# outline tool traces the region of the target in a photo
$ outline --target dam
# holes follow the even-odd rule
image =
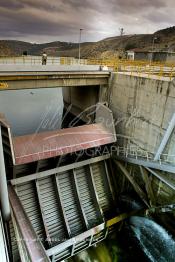
[[[175,199],[175,154],[174,150],[175,136],[174,132],[175,122],[174,66],[150,65],[125,61],[89,61],[82,60],[81,64],[66,58],[53,61],[44,66],[37,64],[38,58],[34,58],[25,63],[23,58],[17,58],[10,61],[0,61],[0,191],[1,206],[0,235],[2,240],[0,247],[4,261],[62,261],[72,257],[84,250],[96,245],[118,230],[118,226],[133,214],[130,210],[121,211],[118,207],[118,200],[122,194],[134,192],[144,204],[145,214],[149,213],[158,218],[160,222],[171,234],[175,234],[169,214],[173,214]],[[165,224],[165,217],[170,222]]]

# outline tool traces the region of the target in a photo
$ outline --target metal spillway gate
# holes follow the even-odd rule
[[[1,120],[2,139],[5,159],[7,168],[7,175],[9,182],[8,188],[12,217],[10,224],[10,231],[12,243],[12,247],[13,261],[18,261],[19,257],[23,261],[60,261],[74,255],[82,250],[91,246],[106,238],[107,234],[112,230],[113,226],[120,218],[116,218],[115,208],[115,197],[113,193],[113,184],[111,181],[110,154],[104,153],[103,154],[95,153],[94,157],[89,157],[83,154],[77,160],[74,154],[81,151],[82,149],[96,151],[95,149],[110,145],[116,141],[112,114],[110,110],[103,105],[97,107],[95,123],[88,125],[53,131],[17,137],[12,137],[10,127],[5,120]],[[105,123],[104,118],[112,123],[109,128]]]
[[[48,256],[52,257],[52,261],[58,261],[71,256],[84,249],[100,241],[106,237],[108,229],[103,223],[114,216],[114,212],[111,211],[114,207],[113,199],[110,184],[107,163],[108,156],[98,157],[91,160],[86,160],[81,162],[77,162],[76,165],[70,165],[43,172],[21,179],[11,180],[17,195],[28,217],[37,236],[42,243]],[[20,221],[15,221],[17,231],[20,231],[19,226]],[[15,207],[14,198],[9,200],[11,201],[12,209]]]

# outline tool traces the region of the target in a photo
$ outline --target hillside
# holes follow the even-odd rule
[[[81,56],[84,58],[92,57],[95,58],[103,58],[116,57],[128,50],[135,48],[138,48],[144,50],[152,50],[152,44],[154,37],[155,39],[154,49],[158,50],[166,50],[175,51],[175,26],[158,31],[153,34],[147,34],[129,35],[119,36],[107,38],[97,42],[86,42],[81,44]],[[57,41],[55,42],[40,44],[35,44],[14,40],[0,40],[0,56],[15,56],[22,55],[23,51],[27,51],[29,55],[40,55],[45,51],[48,55],[57,56],[69,56],[78,57],[78,43],[70,43]]]

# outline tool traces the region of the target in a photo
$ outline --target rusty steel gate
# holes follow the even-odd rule
[[[112,114],[111,110],[102,105],[97,109],[95,123],[87,125],[52,131],[16,137],[12,136],[10,127],[6,121],[1,119],[0,124],[2,135],[2,142],[5,161],[7,169],[8,189],[12,218],[10,225],[11,248],[14,262],[21,260],[25,261],[61,261],[76,254],[81,251],[103,240],[113,229],[113,225],[124,218],[117,215],[115,209],[115,197],[112,178],[112,171],[110,163],[111,153],[103,151],[99,153],[98,149],[109,148],[116,140]],[[89,149],[96,153],[92,156],[86,156]],[[81,157],[75,157],[75,153],[83,150]],[[109,128],[105,119],[111,122]]]
[[[66,166],[56,168],[52,170],[46,171],[29,176],[10,180],[26,214],[29,219],[38,239],[44,247],[48,256],[53,261],[60,261],[75,254],[88,247],[104,239],[111,229],[105,226],[105,222],[115,217],[114,198],[107,162],[110,157],[108,154],[103,156],[94,158],[91,160],[87,160]],[[11,201],[13,211],[13,198]],[[15,248],[15,242],[12,246]],[[14,223],[18,224],[18,220]],[[15,215],[12,219],[15,220]],[[16,228],[20,227],[19,224]]]

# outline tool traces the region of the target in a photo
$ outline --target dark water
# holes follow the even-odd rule
[[[6,118],[11,126],[13,135],[21,135],[52,130],[58,129],[61,127],[63,108],[63,101],[62,88],[43,88],[39,89],[17,90],[1,91],[0,102],[0,113],[4,114]]]

